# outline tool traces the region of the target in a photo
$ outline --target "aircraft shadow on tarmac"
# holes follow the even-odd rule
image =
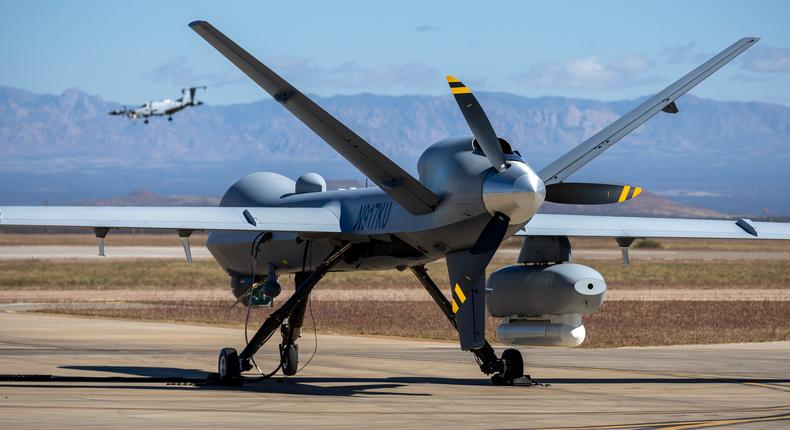
[[[253,392],[337,396],[366,395],[389,395],[428,396],[432,394],[394,392],[389,390],[409,385],[432,384],[474,386],[492,386],[486,378],[451,378],[415,376],[411,377],[328,377],[294,376],[286,378],[278,377],[267,379],[256,377],[246,377],[241,385],[220,385],[211,383],[206,372],[202,370],[166,367],[120,366],[60,366],[64,369],[114,373],[132,376],[66,376],[44,375],[0,375],[0,386],[14,386],[23,381],[29,387],[85,388],[86,386],[109,389],[188,389],[231,390]],[[539,379],[540,384],[744,384],[748,383],[777,384],[790,383],[790,379],[768,378],[710,378],[641,377],[637,378],[553,378]],[[325,386],[325,384],[347,384]],[[14,382],[15,384],[6,384],[2,382]]]

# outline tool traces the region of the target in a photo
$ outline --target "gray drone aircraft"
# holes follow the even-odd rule
[[[458,332],[461,350],[472,351],[481,369],[496,384],[510,384],[524,375],[521,352],[508,348],[498,357],[485,336],[485,312],[502,319],[496,331],[499,341],[517,345],[576,346],[585,339],[581,316],[596,312],[603,300],[607,284],[599,273],[590,267],[572,263],[568,236],[615,237],[627,258],[627,248],[635,238],[790,239],[790,224],[757,222],[742,218],[736,221],[536,214],[544,201],[574,204],[610,204],[633,198],[642,190],[629,186],[566,182],[568,177],[659,112],[676,113],[678,98],[759,40],[751,37],[741,39],[544,168],[534,171],[519,152],[497,135],[470,89],[454,77],[447,77],[450,88],[473,136],[446,139],[428,147],[418,161],[419,179],[412,176],[207,22],[197,20],[189,26],[378,186],[370,188],[327,191],[325,181],[315,173],[306,173],[295,181],[271,172],[253,173],[237,181],[226,192],[217,207],[0,207],[0,226],[60,226],[93,228],[102,254],[107,231],[122,228],[172,229],[181,237],[188,262],[191,258],[188,238],[193,231],[209,231],[207,248],[229,275],[233,294],[246,304],[268,303],[281,292],[278,275],[294,273],[296,288],[293,294],[271,313],[240,353],[232,348],[221,349],[218,362],[219,379],[229,382],[238,381],[242,372],[251,370],[253,354],[279,330],[281,335],[279,368],[287,376],[297,372],[298,342],[309,294],[325,274],[331,271],[410,269]],[[513,235],[525,237],[517,264],[498,269],[485,281],[485,270],[503,239]],[[450,283],[446,296],[429,275],[424,264],[446,257]]]
[[[134,121],[139,117],[143,118],[145,125],[149,122],[149,117],[154,116],[168,116],[168,121],[172,121],[172,115],[179,111],[192,106],[200,106],[204,102],[196,100],[195,96],[198,89],[206,90],[207,86],[198,86],[181,89],[182,97],[178,99],[172,99],[168,98],[156,101],[150,101],[137,108],[131,109],[124,108],[119,110],[114,110],[107,113],[110,115],[122,115]]]

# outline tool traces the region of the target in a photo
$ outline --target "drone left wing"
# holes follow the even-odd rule
[[[522,236],[556,236],[634,238],[686,238],[709,239],[781,239],[790,240],[790,223],[757,222],[746,219],[730,220],[682,219],[668,218],[626,217],[548,214],[536,214],[528,224],[515,235]]]
[[[189,26],[284,107],[320,137],[390,196],[400,205],[413,214],[425,214],[432,213],[440,198],[431,190],[326,111],[210,24],[204,21],[194,21]]]
[[[241,207],[103,207],[81,206],[0,206],[0,227],[31,226],[56,227],[80,227],[100,229],[134,228],[184,230],[188,231],[203,230],[316,232],[333,233],[341,231],[339,219],[335,213],[326,208],[256,207],[247,208]]]

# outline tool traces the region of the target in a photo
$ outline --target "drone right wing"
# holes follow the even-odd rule
[[[206,21],[195,21],[188,25],[295,116],[376,184],[399,204],[413,214],[424,214],[432,212],[440,198],[432,191],[359,136],[266,66]]]
[[[79,227],[99,229],[139,228],[152,229],[216,231],[260,231],[341,233],[339,217],[329,208],[254,207],[138,207],[76,206],[0,206],[0,227]]]

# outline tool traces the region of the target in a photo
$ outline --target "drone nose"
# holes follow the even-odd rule
[[[530,167],[523,163],[511,163],[509,168],[502,172],[496,172],[487,177],[483,185],[483,202],[490,213],[500,212],[510,217],[510,224],[519,224],[528,221],[537,211],[545,199],[546,191],[544,183]]]

